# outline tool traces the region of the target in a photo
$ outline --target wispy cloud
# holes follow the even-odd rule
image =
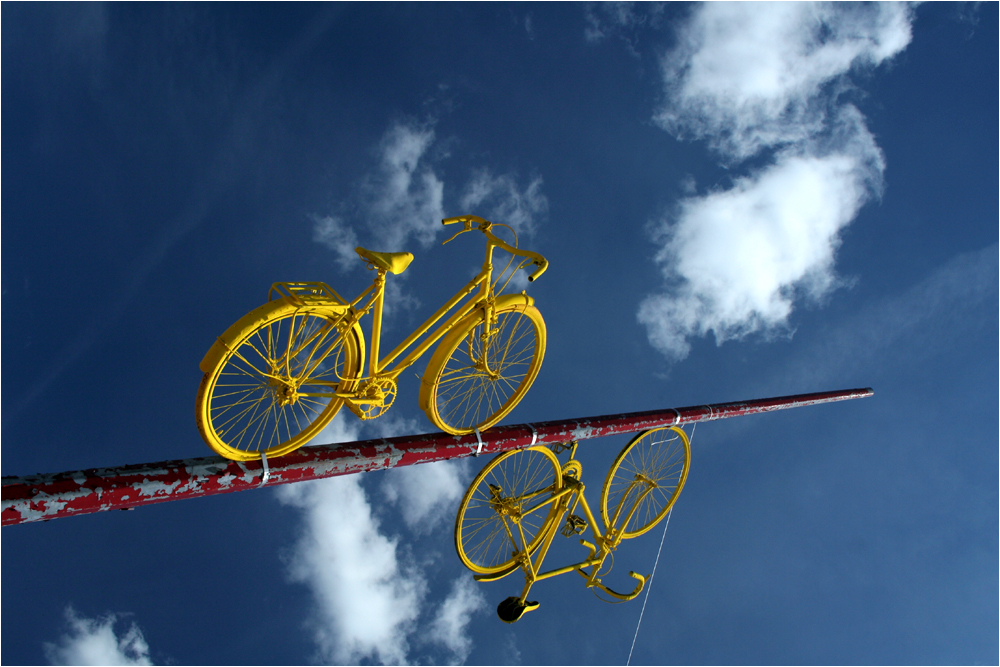
[[[343,272],[350,270],[355,263],[359,261],[355,249],[358,245],[358,238],[353,228],[345,222],[341,216],[328,215],[324,216],[313,215],[313,240],[325,246],[334,251],[339,268]]]
[[[662,19],[664,3],[654,2],[637,3],[633,2],[600,2],[586,4],[584,10],[585,27],[584,38],[590,44],[594,45],[612,37],[617,37],[623,41],[631,55],[638,58],[639,54],[637,47],[639,30],[644,26],[657,27]]]
[[[425,247],[432,243],[444,216],[442,203],[444,184],[435,172],[429,150],[435,139],[434,129],[426,124],[396,122],[390,126],[375,149],[375,164],[361,180],[355,192],[356,201],[350,208],[357,210],[349,221],[345,215],[313,215],[314,240],[328,247],[336,253],[339,265],[344,271],[359,263],[354,251],[360,236],[365,243],[373,243],[378,251],[400,251],[412,240]]]
[[[510,225],[520,234],[529,235],[535,233],[537,221],[545,216],[548,210],[548,202],[541,190],[543,182],[541,176],[535,176],[522,190],[513,174],[494,175],[488,168],[482,168],[475,171],[471,179],[466,185],[460,201],[460,209],[466,212],[477,211],[480,216]]]
[[[436,139],[432,127],[417,124],[396,123],[385,133],[377,150],[378,158],[377,168],[365,177],[361,187],[367,227],[377,241],[388,247],[397,248],[412,238],[425,248],[433,242],[443,216],[443,183],[433,169],[427,152]]]
[[[120,616],[114,614],[108,614],[100,618],[92,619],[80,616],[70,605],[64,611],[69,630],[57,643],[45,643],[43,647],[47,659],[53,665],[152,665],[149,656],[149,647],[139,627],[133,621],[120,635],[114,630]]]
[[[531,234],[548,212],[548,202],[542,191],[543,178],[536,175],[523,187],[513,173],[496,174],[488,167],[477,168],[466,184],[449,188],[438,174],[440,162],[446,158],[446,153],[436,149],[436,133],[430,123],[395,122],[387,130],[374,150],[375,162],[359,181],[351,201],[343,203],[344,212],[312,216],[314,240],[333,250],[342,271],[361,264],[353,250],[359,241],[381,251],[401,251],[414,241],[421,247],[430,246],[442,230],[441,219],[445,217],[446,189],[453,189],[457,193],[450,196],[455,212],[476,214],[509,224],[520,233]]]
[[[382,485],[382,491],[387,501],[399,507],[403,519],[410,530],[419,535],[428,533],[442,526],[456,509],[468,483],[467,458],[459,461],[445,461],[411,466],[397,470],[387,477]]]
[[[655,116],[660,126],[682,138],[704,139],[725,164],[733,166],[764,153],[766,165],[734,179],[732,186],[681,200],[674,211],[653,224],[654,237],[661,246],[656,258],[666,280],[666,292],[645,298],[637,314],[654,345],[672,360],[684,359],[690,350],[689,338],[713,333],[718,343],[757,332],[772,334],[786,331],[793,306],[801,300],[819,300],[840,284],[834,269],[841,230],[851,222],[861,207],[881,190],[885,161],[858,108],[843,100],[851,70],[874,67],[904,49],[910,39],[910,11],[907,5],[812,5],[793,3],[758,5],[712,3],[697,6],[678,32],[678,45],[664,60],[666,104]]]
[[[473,614],[485,609],[487,605],[484,596],[470,577],[455,580],[451,592],[441,605],[438,614],[431,624],[427,636],[428,640],[444,647],[453,654],[451,664],[463,664],[472,650],[472,642],[467,630],[467,626]]]

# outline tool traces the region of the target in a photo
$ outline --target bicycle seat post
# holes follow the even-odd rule
[[[370,375],[373,379],[379,371],[379,348],[384,299],[384,293],[386,270],[378,266],[375,281],[375,301],[373,311],[373,317],[370,358]]]

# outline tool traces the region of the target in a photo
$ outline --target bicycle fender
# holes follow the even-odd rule
[[[466,329],[469,323],[473,322],[482,317],[481,310],[475,310],[454,326],[452,330],[444,336],[432,355],[426,368],[432,368],[437,357],[450,347],[450,343]],[[523,305],[534,306],[534,300],[531,296],[523,293],[500,295],[495,300],[495,309],[499,310],[509,306],[519,306]],[[431,385],[425,369],[424,377],[422,375],[418,399],[418,407],[426,413],[430,397]]]
[[[293,310],[301,312],[323,311],[330,313],[339,313],[346,309],[346,306],[325,305],[321,307],[300,306],[294,303],[287,296],[264,304],[245,315],[227,329],[211,346],[199,364],[200,370],[204,373],[209,373],[219,364],[228,350],[232,348],[249,333],[258,328],[260,324],[273,316],[276,312],[284,310]],[[363,368],[364,358],[364,338],[359,326],[355,323],[354,328],[359,345],[360,363],[359,368]]]

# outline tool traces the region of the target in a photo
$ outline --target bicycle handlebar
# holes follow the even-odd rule
[[[512,247],[501,239],[497,237],[490,231],[492,223],[478,216],[470,215],[442,219],[443,226],[463,222],[465,228],[444,242],[446,243],[466,231],[472,231],[472,222],[477,223],[477,228],[485,234],[492,244],[512,254],[529,258],[539,268],[528,276],[528,281],[532,282],[542,275],[548,268],[548,262],[544,257],[537,253]]]
[[[471,231],[471,222],[477,222],[480,226],[485,225],[489,225],[490,223],[481,217],[470,215],[465,215],[449,218],[442,219],[442,224],[445,225],[454,224],[460,222],[464,222],[467,230]]]

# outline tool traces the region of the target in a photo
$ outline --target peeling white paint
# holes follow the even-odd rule
[[[159,495],[165,496],[172,494],[177,487],[181,484],[180,480],[175,481],[168,484],[163,482],[149,480],[148,478],[138,485],[140,496],[155,497]]]
[[[571,440],[579,440],[590,439],[596,437],[599,430],[593,427],[579,425],[570,432]]]

